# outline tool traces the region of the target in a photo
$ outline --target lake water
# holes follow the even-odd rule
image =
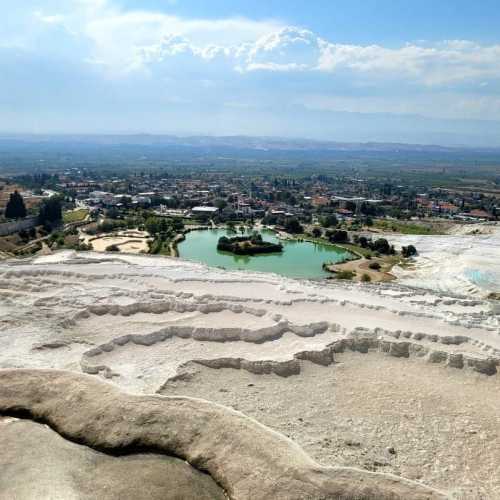
[[[272,231],[265,230],[260,233],[266,241],[283,243],[283,253],[264,254],[253,256],[238,256],[230,253],[217,251],[217,240],[222,236],[233,237],[236,233],[229,233],[223,229],[212,229],[210,230],[196,230],[188,233],[185,240],[178,245],[179,256],[184,259],[199,262],[215,267],[220,267],[232,270],[248,270],[275,273],[289,277],[298,278],[321,278],[331,275],[322,269],[322,263],[327,262],[338,263],[348,258],[352,258],[352,254],[330,245],[307,242],[287,241],[279,240]]]

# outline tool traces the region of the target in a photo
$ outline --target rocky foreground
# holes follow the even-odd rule
[[[89,377],[60,371],[20,370],[0,372],[0,383],[3,389],[0,398],[0,410],[7,414],[21,414],[46,423],[67,438],[107,451],[132,452],[136,449],[158,452],[181,458],[198,470],[205,471],[221,486],[230,498],[268,499],[272,498],[305,499],[337,498],[342,499],[385,499],[398,498],[435,499],[446,497],[441,493],[413,482],[388,475],[372,473],[348,468],[331,468],[321,467],[306,455],[296,444],[246,416],[209,402],[195,399],[128,395],[109,385]],[[26,485],[25,481],[39,466],[35,462],[27,472],[22,464],[12,468],[8,461],[2,469],[2,485],[17,474],[23,476],[21,487]],[[78,495],[78,486],[61,484],[57,491],[51,490],[59,497]],[[181,495],[169,498],[199,498],[195,493],[202,480],[196,477],[192,491],[186,486]],[[7,446],[20,447],[22,452],[26,450],[15,436],[4,437]],[[222,497],[213,484],[207,484],[214,490],[215,498]],[[14,498],[19,494],[15,484],[10,490]],[[96,492],[91,492],[90,498],[100,497]],[[183,473],[195,475],[191,469]],[[11,467],[11,475],[4,467]],[[113,487],[114,477],[108,481]],[[171,464],[171,475],[175,472]]]
[[[344,467],[329,467],[321,455],[316,456],[326,466],[320,466],[291,441],[237,412],[196,399],[129,395],[183,391],[204,398],[218,400],[212,390],[196,391],[198,374],[221,374],[216,384],[226,390],[224,381],[239,373],[294,385],[307,374],[308,365],[321,368],[341,366],[352,352],[398,360],[397,370],[404,370],[405,362],[419,365],[424,386],[427,366],[483,380],[497,380],[500,361],[499,313],[495,302],[391,285],[336,284],[290,280],[272,275],[227,272],[175,259],[135,256],[64,252],[31,260],[0,263],[1,328],[0,344],[0,413],[11,418],[0,421],[0,440],[10,446],[17,443],[19,462],[1,472],[1,499],[24,482],[26,454],[21,451],[30,446],[29,433],[42,436],[40,443],[56,442],[79,462],[109,462],[109,483],[102,483],[109,498],[119,498],[109,493],[127,468],[123,460],[151,460],[158,477],[178,477],[180,486],[191,483],[204,489],[204,481],[213,480],[213,499],[220,493],[235,498],[442,498],[460,490],[434,479],[435,489],[381,471],[377,473],[346,467],[352,465],[368,469],[359,460],[343,460]],[[86,499],[81,485],[93,469],[81,467],[80,479],[64,483]],[[29,430],[23,438],[16,439],[13,428]],[[89,449],[79,450],[81,443],[91,447],[98,455],[88,458]],[[426,401],[428,391],[418,394],[415,405]],[[428,476],[425,471],[414,478],[425,484]],[[166,455],[189,462],[165,462]],[[285,420],[294,412],[285,409],[279,414]],[[234,406],[241,404],[236,399],[220,402]],[[32,420],[48,424],[52,430],[41,428]],[[162,468],[181,472],[163,476]],[[154,480],[161,498],[163,483]],[[265,421],[285,434],[285,428]],[[306,417],[321,415],[321,408]],[[46,479],[50,471],[37,471]],[[129,482],[144,480],[130,476]],[[397,475],[404,470],[389,469]],[[59,435],[76,443],[66,443]],[[208,471],[209,477],[196,474]]]

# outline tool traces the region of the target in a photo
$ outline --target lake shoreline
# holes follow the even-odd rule
[[[177,256],[184,259],[203,263],[209,266],[233,270],[244,270],[275,273],[286,277],[304,279],[326,279],[331,278],[331,274],[324,268],[324,264],[334,264],[347,262],[358,259],[360,255],[328,242],[322,242],[314,241],[308,238],[297,238],[287,233],[287,238],[282,238],[283,234],[271,228],[259,226],[256,230],[263,235],[267,234],[273,243],[280,245],[283,241],[284,251],[251,255],[239,255],[216,250],[219,237],[223,236],[230,237],[237,234],[226,227],[190,229],[183,232],[184,240],[178,241]],[[243,234],[251,234],[251,230],[247,229]]]

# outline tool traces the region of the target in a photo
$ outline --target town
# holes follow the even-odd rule
[[[140,253],[179,256],[177,246],[188,231],[205,227],[248,228],[270,227],[282,238],[296,238],[338,245],[360,258],[386,257],[379,262],[363,262],[365,271],[357,277],[365,281],[388,279],[391,267],[400,261],[388,257],[395,253],[389,241],[392,234],[445,234],[456,224],[473,224],[497,219],[498,194],[494,187],[453,185],[443,187],[414,182],[402,184],[400,179],[349,170],[319,174],[284,170],[279,173],[248,174],[238,170],[191,169],[185,172],[179,169],[122,170],[116,169],[98,171],[84,168],[72,168],[57,172],[26,173],[2,179],[0,186],[0,208],[2,215],[0,226],[0,251],[4,257],[28,255],[65,248],[83,251],[87,250]],[[341,262],[347,269],[325,262],[322,267],[337,273],[337,277],[352,278],[352,264]]]

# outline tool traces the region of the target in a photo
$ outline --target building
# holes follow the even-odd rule
[[[191,209],[192,214],[194,215],[207,216],[211,216],[216,214],[219,210],[217,207],[209,206],[196,206]]]

